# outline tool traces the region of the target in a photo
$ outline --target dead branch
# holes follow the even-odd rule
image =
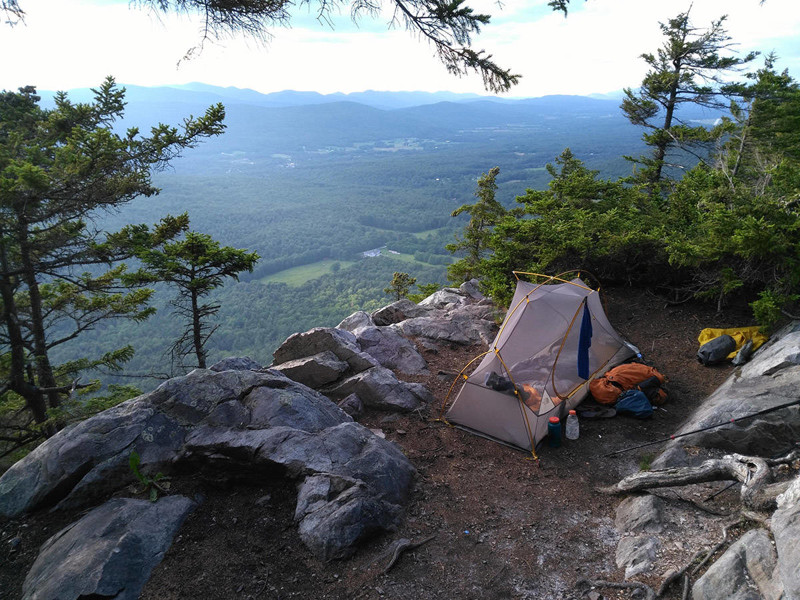
[[[593,580],[581,579],[576,583],[576,587],[584,587],[586,586],[598,588],[623,589],[639,589],[644,591],[645,595],[645,600],[656,600],[656,595],[652,588],[643,583],[637,582],[616,582],[601,580]]]
[[[425,544],[434,539],[437,535],[432,535],[418,542],[413,542],[406,538],[402,538],[393,542],[389,550],[392,554],[390,561],[384,569],[382,574],[387,574],[398,560],[403,552],[409,551],[417,548]]]
[[[738,454],[730,454],[718,459],[710,459],[695,467],[683,467],[639,472],[624,478],[615,485],[598,489],[602,493],[616,495],[647,490],[652,488],[673,487],[714,481],[735,480],[742,482],[741,499],[744,506],[755,511],[766,511],[774,509],[776,496],[786,487],[782,484],[772,485],[772,473],[769,464],[782,464],[787,461],[791,461],[798,451],[795,450],[782,458],[769,461],[759,457],[746,456]]]

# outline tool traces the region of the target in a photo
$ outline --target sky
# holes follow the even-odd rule
[[[317,21],[313,3],[296,9],[290,28],[275,28],[268,44],[238,36],[207,43],[190,60],[181,59],[200,42],[201,21],[189,15],[155,14],[123,0],[18,0],[27,15],[23,24],[0,26],[0,89],[14,89],[29,84],[46,91],[96,86],[109,74],[122,84],[152,86],[198,82],[227,87],[249,88],[265,93],[290,89],[326,93],[372,90],[391,91],[447,91],[486,94],[479,76],[458,78],[447,73],[429,45],[401,28],[387,28],[391,13],[353,24],[347,11],[333,17],[333,26]],[[476,11],[492,14],[492,20],[473,41],[473,48],[487,50],[500,65],[523,77],[507,96],[534,97],[552,94],[603,94],[638,85],[647,70],[640,54],[655,51],[662,40],[658,24],[688,9],[691,0],[572,0],[569,17],[552,12],[543,0],[467,0]],[[739,51],[777,52],[778,65],[800,80],[800,0],[694,0],[691,10],[692,23],[703,27],[727,13],[727,28]]]

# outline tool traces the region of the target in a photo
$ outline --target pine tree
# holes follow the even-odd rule
[[[153,311],[145,306],[152,291],[144,289],[128,290],[120,286],[125,269],[117,263],[146,248],[158,246],[176,235],[187,226],[187,216],[165,218],[153,228],[135,224],[115,233],[104,233],[94,219],[104,211],[113,210],[139,195],[150,196],[159,193],[150,180],[152,170],[164,167],[184,149],[194,147],[201,139],[223,132],[224,109],[220,104],[209,108],[204,117],[186,119],[181,130],[161,124],[152,128],[149,136],[142,136],[135,127],[119,135],[112,127],[124,110],[124,89],[118,89],[110,77],[94,93],[94,102],[73,104],[63,92],[55,96],[55,109],[41,109],[34,87],[0,93],[0,297],[2,301],[2,339],[5,350],[2,393],[19,395],[39,425],[48,421],[48,410],[55,408],[76,389],[79,373],[93,367],[117,368],[133,354],[129,346],[96,358],[79,357],[62,365],[54,365],[50,358],[52,348],[74,339],[106,319],[125,318],[143,320]],[[46,432],[54,431],[51,423],[43,426]]]
[[[148,283],[165,282],[178,287],[178,295],[173,302],[177,314],[188,322],[182,334],[171,347],[171,353],[180,363],[187,355],[194,354],[199,368],[206,368],[206,343],[218,326],[211,326],[209,321],[220,309],[221,305],[202,301],[208,294],[222,285],[224,279],[230,278],[238,281],[238,274],[243,271],[251,272],[259,257],[255,252],[249,253],[243,250],[221,245],[209,235],[188,231],[184,239],[164,244],[163,248],[152,249],[138,255],[144,267],[128,279],[132,283]]]
[[[446,249],[453,254],[463,252],[466,256],[448,266],[448,276],[452,281],[459,282],[467,281],[481,275],[481,262],[488,249],[488,244],[493,226],[506,214],[506,210],[495,198],[497,187],[496,178],[500,171],[499,167],[494,167],[488,173],[484,173],[478,180],[475,195],[478,199],[473,205],[465,204],[453,211],[451,216],[456,217],[465,213],[470,215],[470,220],[465,228],[461,239],[457,239],[456,243],[446,245]]]
[[[734,46],[724,27],[725,15],[704,30],[691,25],[688,11],[660,25],[665,40],[655,54],[647,53],[641,55],[650,68],[638,90],[626,89],[621,107],[630,122],[647,130],[643,137],[646,144],[652,148],[652,155],[629,159],[643,167],[636,178],[647,185],[653,195],[661,190],[665,166],[674,166],[669,161],[675,149],[692,152],[699,158],[703,156],[693,151],[696,146],[715,142],[713,136],[703,126],[692,126],[680,118],[681,107],[688,104],[711,108],[724,108],[727,104],[726,94],[736,91],[739,87],[726,84],[723,80],[724,73],[739,70],[758,55],[753,52],[743,57],[720,55]]]

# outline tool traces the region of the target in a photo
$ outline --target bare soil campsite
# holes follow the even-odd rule
[[[614,526],[614,512],[619,500],[596,490],[648,465],[661,446],[656,445],[607,458],[604,454],[670,436],[690,412],[730,374],[730,366],[704,367],[695,360],[698,332],[705,326],[740,326],[735,309],[720,320],[709,306],[691,303],[673,305],[656,294],[615,287],[604,294],[607,314],[615,328],[640,348],[646,359],[668,376],[669,402],[650,419],[642,421],[621,417],[582,421],[580,438],[554,449],[542,444],[537,462],[530,455],[453,428],[435,419],[455,373],[483,349],[477,347],[444,349],[435,354],[426,353],[432,376],[417,378],[433,391],[437,403],[405,416],[374,413],[361,421],[400,446],[419,472],[414,494],[400,529],[367,542],[351,558],[322,564],[300,542],[293,520],[295,490],[292,482],[268,479],[245,486],[210,485],[188,473],[172,482],[171,490],[189,496],[203,488],[204,502],[187,520],[161,564],[156,568],[141,597],[146,599],[309,598],[582,598],[588,591],[575,584],[582,579],[623,581],[613,559],[619,535]],[[61,512],[32,515],[2,524],[3,560],[0,570],[0,598],[17,599],[23,579],[42,543],[78,515]],[[687,559],[678,547],[663,552],[663,572]],[[601,590],[604,598],[629,598],[631,590]],[[727,501],[725,492],[714,500],[722,509]],[[394,553],[403,538],[412,546]]]

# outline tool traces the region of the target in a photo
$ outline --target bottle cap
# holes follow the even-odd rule
[[[554,416],[549,418],[549,422],[554,424],[558,424],[560,421],[560,419],[558,417]]]
[[[569,413],[571,415],[577,415],[576,410],[570,410]]]

